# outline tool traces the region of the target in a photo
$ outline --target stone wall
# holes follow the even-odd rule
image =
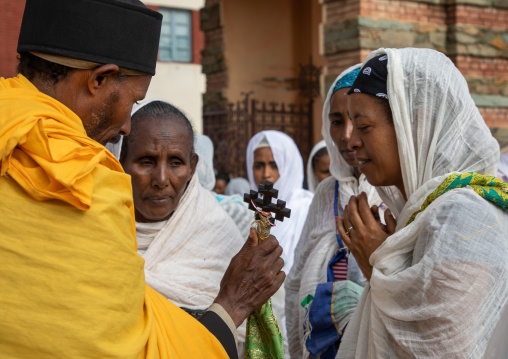
[[[227,87],[228,82],[227,71],[224,53],[224,30],[222,22],[222,0],[206,0],[204,8],[200,10],[201,29],[205,34],[204,48],[202,51],[202,57],[201,61],[203,73],[207,76],[206,92],[203,96],[203,106],[208,106],[212,104],[225,104],[227,100],[224,93]]]
[[[499,127],[508,127],[508,0],[431,0],[427,1],[381,0],[328,0],[323,3],[325,14],[323,28],[324,53],[328,61],[325,87],[329,85],[338,74],[346,68],[364,59],[369,52],[380,47],[418,47],[432,48],[442,52],[449,56],[466,78],[473,97],[488,125],[494,130]]]

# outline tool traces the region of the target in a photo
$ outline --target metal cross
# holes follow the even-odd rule
[[[270,223],[274,224],[276,220],[283,222],[284,217],[289,218],[291,213],[290,209],[285,207],[287,202],[277,199],[277,203],[272,203],[272,198],[278,198],[278,190],[273,188],[273,183],[267,180],[264,184],[259,184],[258,191],[251,190],[249,194],[245,193],[244,196],[244,202],[249,203],[249,209],[256,211],[256,216],[259,216],[258,208],[260,208],[262,212],[270,213],[274,213],[276,217],[268,217]],[[264,198],[258,198],[260,193]]]

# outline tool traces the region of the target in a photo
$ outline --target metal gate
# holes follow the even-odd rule
[[[214,145],[214,165],[217,170],[227,172],[233,177],[247,177],[246,164],[246,151],[248,143],[253,135],[263,130],[278,130],[287,134],[296,142],[305,163],[311,149],[312,141],[312,100],[306,105],[299,105],[260,101],[253,99],[249,99],[250,94],[244,94],[244,99],[235,103],[230,103],[222,107],[217,106],[204,108],[203,115],[204,133],[210,137]]]
[[[301,96],[307,100],[305,105],[290,104],[260,101],[253,99],[249,99],[251,93],[242,93],[244,99],[235,103],[229,103],[223,107],[216,105],[204,107],[203,114],[204,133],[210,137],[214,145],[214,165],[217,170],[227,172],[233,177],[247,177],[246,166],[246,148],[251,137],[260,131],[269,129],[278,130],[287,134],[296,142],[304,161],[304,167],[310,152],[313,140],[312,127],[313,105],[315,97],[319,95],[319,76],[322,68],[314,66],[310,56],[308,65],[300,65],[300,72],[297,81]]]

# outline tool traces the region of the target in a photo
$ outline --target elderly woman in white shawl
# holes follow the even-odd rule
[[[353,131],[347,147],[355,151],[362,171],[397,217],[396,228],[381,229],[369,209],[364,194],[350,199],[343,218],[337,221],[338,232],[353,254],[369,283],[363,292],[356,310],[346,329],[337,358],[482,358],[493,330],[508,299],[508,200],[505,183],[494,177],[500,155],[499,146],[488,129],[468,91],[467,83],[456,67],[445,55],[430,49],[380,49],[369,55],[348,95],[348,110],[353,122]]]
[[[347,144],[353,128],[347,112],[347,93],[360,70],[360,64],[350,67],[339,75],[330,88],[324,103],[322,119],[322,133],[331,160],[330,169],[332,177],[325,179],[317,188],[302,235],[295,252],[295,263],[285,283],[286,293],[286,311],[289,345],[292,358],[334,358],[336,353],[336,345],[353,312],[365,284],[365,280],[353,257],[349,255],[336,230],[335,218],[341,215],[351,196],[366,192],[369,204],[377,209],[382,202],[375,189],[358,170],[358,163],[355,159],[355,152],[348,149]]]
[[[291,210],[291,217],[282,222],[277,222],[276,226],[272,228],[271,233],[278,239],[283,251],[282,257],[285,261],[283,271],[288,273],[293,263],[294,251],[301,234],[313,196],[310,191],[303,189],[304,174],[303,169],[303,161],[296,143],[287,135],[281,132],[272,130],[258,132],[249,142],[246,157],[248,178],[252,190],[258,190],[258,184],[263,184],[267,181],[273,182],[275,187],[279,192],[278,198],[285,201]],[[285,342],[286,354],[287,352],[287,341],[285,325],[285,298],[284,285],[272,298],[273,311],[280,325]]]
[[[132,116],[132,127],[131,134],[122,140],[120,160],[126,172],[132,176],[138,250],[145,260],[145,272],[146,282],[176,305],[197,317],[210,306],[218,293],[221,279],[231,259],[240,249],[245,241],[238,229],[210,192],[204,189],[199,183],[198,176],[194,174],[199,158],[194,152],[193,128],[185,115],[172,105],[164,101],[154,100],[135,107]],[[245,331],[239,328],[239,340]]]

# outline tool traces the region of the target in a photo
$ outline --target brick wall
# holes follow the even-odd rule
[[[228,101],[225,96],[225,90],[228,84],[228,78],[226,64],[224,54],[224,30],[221,17],[222,15],[222,0],[206,0],[205,7],[200,10],[200,27],[204,34],[204,47],[201,53],[202,72],[207,75],[207,89],[203,96],[203,103],[204,107],[217,104],[224,104]]]
[[[204,34],[200,28],[200,11],[191,11],[192,30],[192,63],[197,64],[201,64],[201,52],[204,48],[205,40]]]
[[[475,5],[467,4],[468,0],[456,0],[453,5],[441,0],[325,0],[323,5],[325,13],[323,24],[323,49],[328,62],[326,70],[325,86],[329,86],[335,77],[346,68],[364,59],[369,52],[380,47],[419,47],[432,48],[447,54],[466,78],[471,93],[487,124],[492,127],[508,127],[508,6],[499,1],[495,7],[491,0],[474,0]]]
[[[0,0],[0,77],[12,77],[16,75],[17,57],[17,50],[16,52],[18,38],[25,2],[24,0]]]

